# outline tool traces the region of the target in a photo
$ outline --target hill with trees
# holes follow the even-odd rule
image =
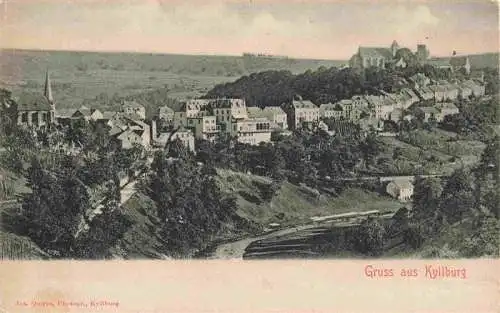
[[[389,92],[401,85],[402,79],[406,79],[419,72],[424,74],[432,79],[449,79],[452,75],[448,70],[438,69],[428,65],[416,65],[403,69],[389,69],[369,68],[365,69],[343,68],[331,68],[321,67],[314,71],[310,70],[296,75],[288,71],[266,71],[244,76],[233,82],[217,85],[204,96],[208,98],[225,97],[245,98],[248,106],[278,106],[285,102],[290,102],[294,95],[299,95],[303,98],[310,100],[316,104],[331,102],[349,98],[355,95],[370,94],[378,94],[381,90]]]

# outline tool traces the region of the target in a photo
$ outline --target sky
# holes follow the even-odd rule
[[[448,56],[455,50],[459,54],[468,54],[498,51],[499,36],[498,3],[487,0],[381,0],[306,0],[240,0],[71,0],[1,0],[0,25],[0,48],[100,51],[129,51],[167,53],[240,55],[244,52],[265,53],[295,57],[326,59],[348,59],[354,54],[359,46],[371,46],[388,47],[394,39],[402,46],[415,50],[418,43],[426,44],[433,56]]]

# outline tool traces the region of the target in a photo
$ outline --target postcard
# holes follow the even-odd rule
[[[498,312],[500,226],[499,119],[499,5],[494,1],[360,0],[187,0],[0,0],[0,312],[292,312]]]

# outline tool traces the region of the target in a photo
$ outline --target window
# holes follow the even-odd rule
[[[21,120],[23,123],[27,123],[28,121],[28,114],[27,112],[23,112],[21,115]]]
[[[32,115],[32,124],[38,125],[39,121],[38,114],[38,112],[33,112]]]

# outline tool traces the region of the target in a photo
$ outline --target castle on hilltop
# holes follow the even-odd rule
[[[359,67],[363,68],[372,67],[385,68],[391,65],[398,67],[406,67],[407,65],[404,59],[397,57],[397,53],[401,48],[396,41],[393,41],[390,47],[367,47],[359,46],[357,53],[352,56],[349,62],[350,67]],[[417,46],[416,57],[419,62],[425,62],[429,57],[429,51],[425,44],[418,44]]]

